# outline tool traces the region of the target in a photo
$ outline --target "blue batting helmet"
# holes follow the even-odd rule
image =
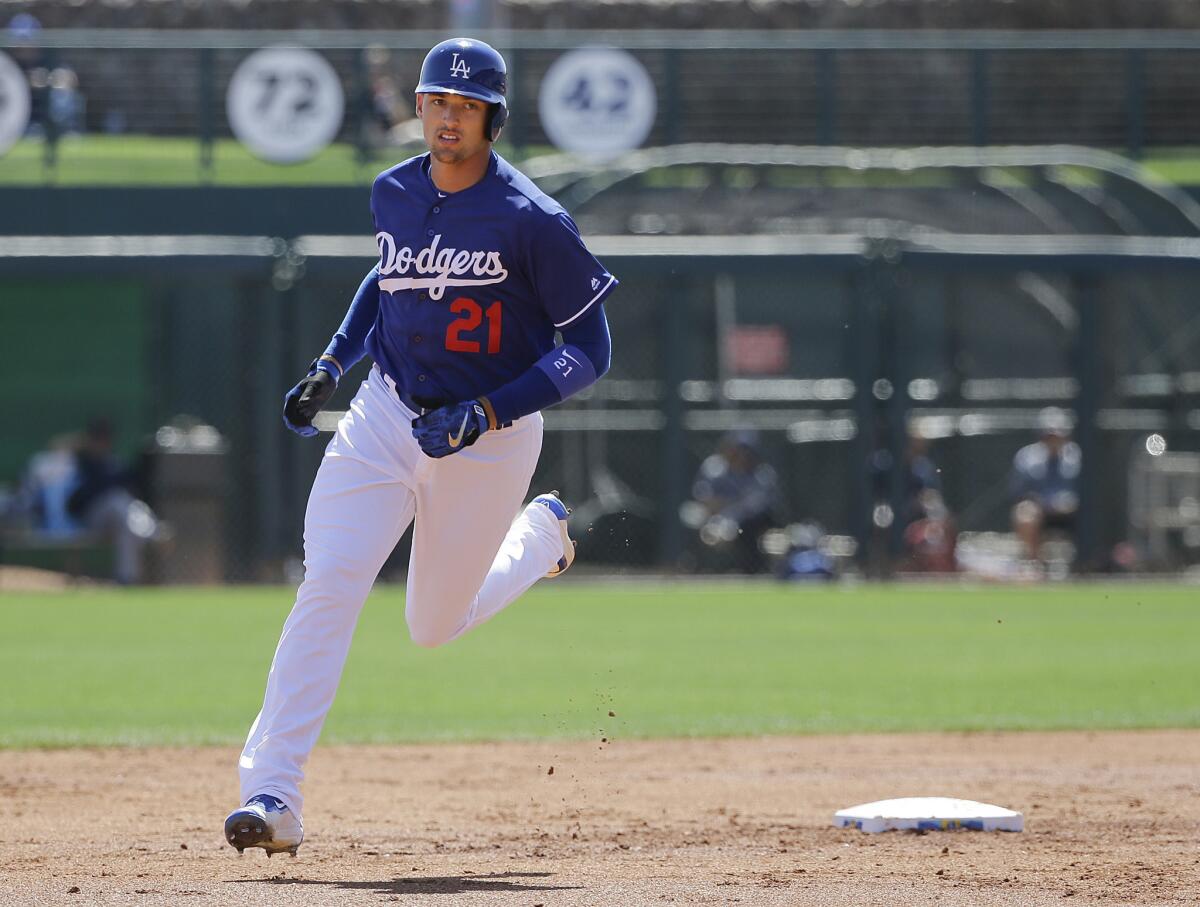
[[[492,142],[496,140],[508,114],[505,96],[507,88],[507,72],[505,62],[499,52],[484,42],[467,38],[456,38],[439,43],[430,50],[422,65],[416,94],[433,93],[444,93],[460,95],[484,101],[490,105],[488,119],[485,125],[485,133]]]

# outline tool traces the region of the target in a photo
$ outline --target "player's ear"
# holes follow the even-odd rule
[[[417,94],[415,108],[417,118],[421,118],[423,111],[423,102],[424,94]]]

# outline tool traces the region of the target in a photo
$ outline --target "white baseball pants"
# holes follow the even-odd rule
[[[259,792],[277,796],[299,816],[304,802],[300,790],[304,765],[319,735],[339,683],[359,613],[380,569],[415,516],[415,526],[408,574],[405,613],[410,635],[418,645],[431,647],[449,642],[498,613],[555,566],[564,552],[556,518],[542,504],[521,508],[540,452],[544,422],[538,413],[517,420],[512,426],[485,433],[472,447],[440,460],[423,455],[411,433],[412,412],[395,395],[390,379],[373,367],[328,445],[309,497],[304,529],[305,577],[281,635],[267,681],[263,708],[252,726],[239,761],[242,802]]]

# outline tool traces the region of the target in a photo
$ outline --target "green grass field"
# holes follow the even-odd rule
[[[208,182],[218,185],[368,185],[378,172],[415,153],[415,149],[381,149],[380,153],[360,161],[357,149],[344,143],[335,143],[310,160],[292,165],[271,164],[255,158],[237,140],[223,139],[213,142],[211,174],[204,174],[200,165],[201,144],[191,137],[109,136],[68,137],[58,144],[56,166],[46,167],[46,147],[43,141],[21,140],[0,161],[0,185],[197,185]]]
[[[1089,585],[971,589],[954,586],[869,586],[826,588],[727,583],[591,584],[566,582],[538,588],[490,624],[442,650],[420,650],[406,639],[401,588],[380,587],[368,601],[325,740],[371,742],[549,737],[707,735],[935,730],[1175,727],[1200,727],[1200,595],[1195,588],[1160,585]],[[0,746],[239,742],[257,709],[273,646],[290,603],[291,590],[273,587],[192,590],[82,591],[65,594],[3,594],[0,607]]]

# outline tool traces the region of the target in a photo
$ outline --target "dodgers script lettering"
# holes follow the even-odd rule
[[[435,235],[427,247],[415,252],[408,246],[397,248],[394,238],[388,232],[379,232],[376,237],[380,249],[379,286],[381,291],[391,293],[411,289],[428,289],[431,300],[441,299],[447,287],[483,286],[502,282],[509,276],[498,251],[480,251],[440,248],[441,234]],[[387,275],[407,275],[411,271],[413,276],[390,277]]]

